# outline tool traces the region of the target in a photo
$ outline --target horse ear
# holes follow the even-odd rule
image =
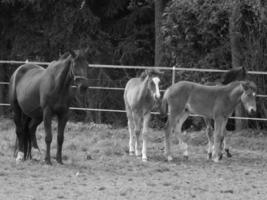
[[[140,78],[143,79],[149,74],[148,70],[147,69],[140,74]]]
[[[245,67],[243,66],[242,65],[242,70],[244,75],[246,76],[247,75],[247,71]]]
[[[76,58],[77,56],[78,55],[74,52],[76,51],[70,50],[69,51],[69,52],[73,58]]]
[[[242,82],[241,85],[244,91],[248,90],[249,88],[249,82]]]
[[[88,57],[89,55],[90,48],[88,47],[82,50],[82,54],[84,57]]]
[[[148,76],[149,76],[151,72],[150,69],[146,69],[145,71],[145,75]]]
[[[84,51],[85,54],[88,54],[90,49],[88,46]]]
[[[159,75],[163,75],[164,73],[164,72],[158,69],[156,69],[156,73]]]

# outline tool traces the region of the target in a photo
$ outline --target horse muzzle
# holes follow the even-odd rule
[[[153,97],[156,101],[159,101],[161,96],[160,94],[154,94]]]
[[[78,84],[78,88],[81,94],[84,95],[86,93],[89,86],[88,84]]]
[[[248,109],[249,114],[256,113],[256,107],[248,107],[248,108],[247,111]]]
[[[77,83],[78,88],[80,93],[83,95],[85,94],[89,86],[89,82],[88,79],[82,78],[84,79],[79,79],[76,81]]]

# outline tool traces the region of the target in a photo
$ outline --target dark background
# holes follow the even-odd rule
[[[215,0],[181,0],[177,1],[163,0],[134,0],[63,0],[59,1],[53,0],[0,0],[0,60],[13,60],[52,61],[68,50],[89,47],[90,51],[88,58],[89,63],[103,64],[151,66],[171,66],[219,69],[229,69],[240,66],[245,66],[247,70],[267,71],[266,58],[266,1]],[[85,98],[77,97],[73,102],[74,106],[82,107],[116,109],[125,109],[122,97],[122,91],[106,90],[89,90],[89,94]],[[92,68],[88,75],[92,86],[124,87],[128,79],[139,74],[140,70]],[[73,120],[93,121],[99,123],[110,123],[116,125],[125,125],[126,117],[124,113],[75,111],[72,116]],[[220,77],[221,73],[176,72],[176,81],[187,80],[201,82],[214,81]],[[0,64],[0,81],[8,81],[12,73],[18,65],[10,64]],[[266,94],[266,75],[250,75],[249,78],[255,81],[259,88],[258,94]],[[266,117],[266,98],[258,98],[258,113],[254,117]],[[0,102],[7,102],[7,86],[0,85]],[[162,88],[164,89],[171,84],[171,72],[164,73]],[[267,127],[262,122],[248,122],[250,127],[261,129]],[[1,114],[10,116],[10,110],[5,107],[0,107]],[[196,119],[194,124],[200,124],[201,120]],[[155,119],[153,117],[152,124],[156,125]]]

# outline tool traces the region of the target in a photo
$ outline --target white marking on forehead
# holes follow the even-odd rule
[[[256,94],[254,91],[252,94],[255,98]]]
[[[156,88],[156,91],[154,95],[156,98],[160,98],[160,94],[159,85],[160,79],[157,77],[153,77],[152,80],[155,84]]]
[[[160,81],[161,80],[157,77],[153,77],[152,79],[155,84],[158,84]]]

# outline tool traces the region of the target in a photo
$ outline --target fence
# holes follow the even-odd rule
[[[175,72],[178,71],[183,71],[202,72],[210,72],[214,73],[215,72],[222,73],[227,71],[228,70],[209,69],[187,68],[182,68],[174,66],[172,67],[156,67],[157,69],[165,71],[172,71],[172,83],[175,83]],[[100,68],[121,69],[155,69],[155,67],[147,66],[132,66],[110,65],[90,64],[89,67],[94,68]],[[124,110],[104,109],[88,108],[74,107],[70,107],[71,110],[81,110],[88,111],[109,112],[121,112],[119,113],[125,112]],[[30,63],[40,65],[47,65],[50,63],[48,62],[36,62],[20,61],[4,60],[0,60],[0,64],[21,64]],[[91,86],[89,89],[113,90],[124,90],[124,88],[112,87]],[[229,118],[235,119],[250,120],[263,121],[267,121],[267,118],[244,117],[231,117]],[[248,74],[255,75],[267,75],[267,72],[261,71],[248,71]],[[257,97],[262,98],[267,98],[267,94],[257,94]],[[6,103],[1,103],[0,101],[0,106],[10,106],[10,104]],[[10,83],[1,81],[0,85],[7,85]],[[155,112],[152,114],[160,114],[156,112]],[[199,116],[197,115],[191,115],[194,116]]]

